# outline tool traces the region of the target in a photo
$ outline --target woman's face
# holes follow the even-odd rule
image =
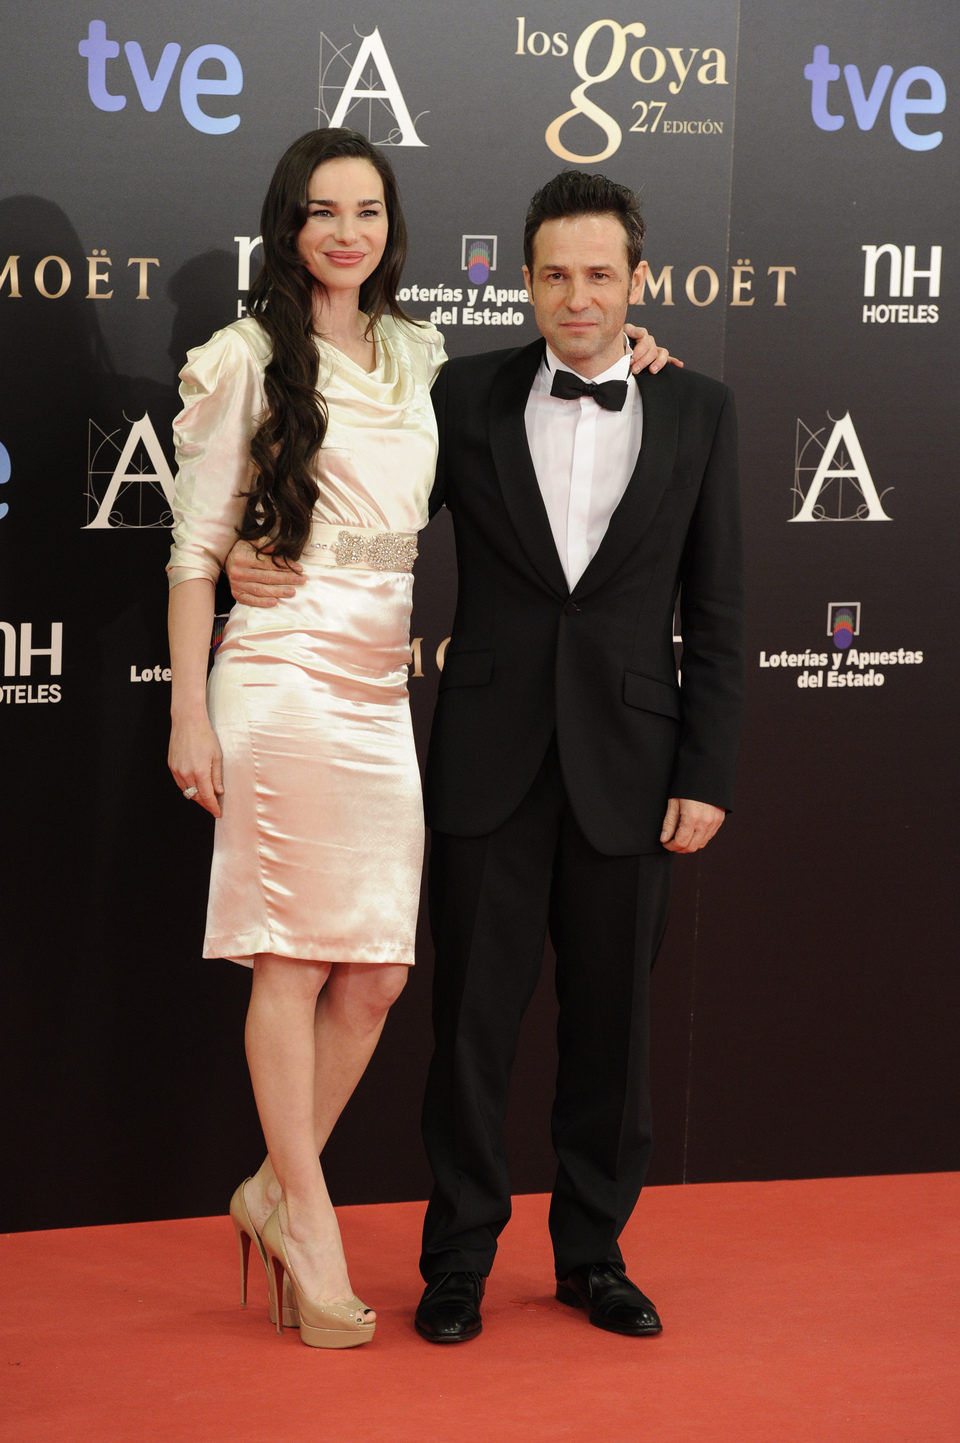
[[[385,249],[389,225],[381,178],[372,164],[364,158],[345,157],[328,161],[316,167],[310,178],[307,201],[308,217],[298,236],[297,249],[305,268],[329,292],[348,289],[358,290],[376,269]]]

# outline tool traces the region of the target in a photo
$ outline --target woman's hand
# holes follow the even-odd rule
[[[222,752],[216,736],[207,718],[203,716],[189,721],[173,721],[168,755],[168,766],[181,793],[195,787],[189,798],[199,803],[215,817],[221,816],[220,800],[224,791],[222,775]]]
[[[632,351],[630,367],[632,373],[636,374],[647,368],[654,375],[668,362],[682,368],[684,363],[671,355],[665,347],[658,347],[653,336],[644,328],[627,323],[624,327],[627,336],[635,343]]]

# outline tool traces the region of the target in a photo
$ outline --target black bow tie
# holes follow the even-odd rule
[[[602,407],[611,411],[621,411],[624,405],[628,389],[628,382],[624,380],[610,380],[600,383],[586,382],[571,372],[559,369],[554,372],[551,395],[563,399],[578,399],[582,396],[590,396]]]

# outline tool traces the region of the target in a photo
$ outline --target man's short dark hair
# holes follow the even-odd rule
[[[534,238],[541,225],[546,221],[587,214],[610,214],[621,222],[626,238],[628,264],[631,274],[640,262],[645,225],[639,209],[639,200],[634,192],[602,175],[567,170],[560,173],[538,190],[531,200],[525,220],[523,243],[525,264],[532,274]]]

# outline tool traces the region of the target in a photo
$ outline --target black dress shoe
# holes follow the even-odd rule
[[[635,1336],[655,1335],[662,1331],[662,1324],[654,1305],[627,1277],[622,1266],[607,1261],[574,1268],[567,1278],[558,1282],[556,1296],[558,1300],[572,1306],[587,1308],[592,1325],[613,1332]]]
[[[447,1272],[431,1280],[426,1287],[415,1315],[415,1328],[422,1337],[434,1343],[455,1343],[473,1339],[482,1329],[480,1306],[485,1286],[485,1278],[477,1272]]]

